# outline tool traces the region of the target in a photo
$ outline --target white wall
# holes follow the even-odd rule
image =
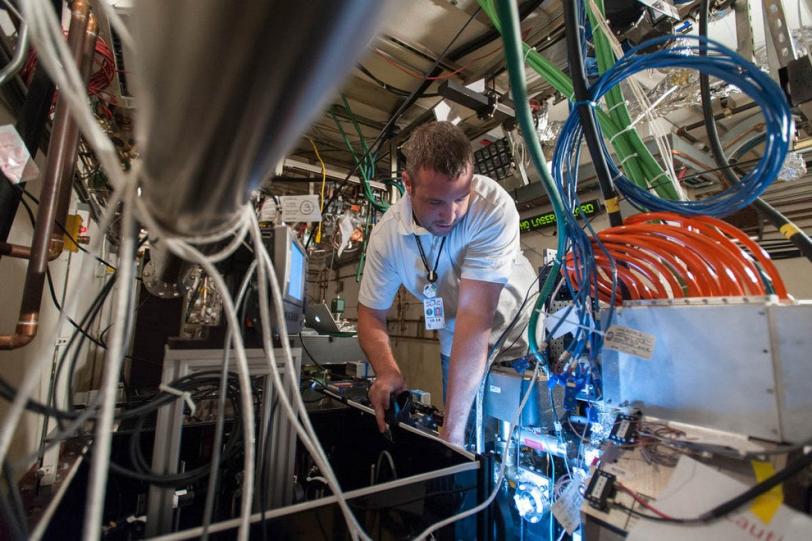
[[[420,389],[431,393],[432,403],[438,407],[442,407],[442,396],[439,342],[433,332],[421,330],[422,326],[418,320],[422,314],[422,308],[419,302],[402,288],[394,302],[388,318],[392,350],[409,387],[415,389]],[[355,282],[356,263],[339,268],[338,272],[330,270],[328,287],[324,300],[328,305],[333,297],[339,292],[346,302],[345,318],[353,322],[357,321],[357,309],[359,284]],[[319,283],[308,282],[308,302],[321,302]]]
[[[37,361],[44,358],[47,362],[41,375],[34,398],[47,403],[52,362],[57,351],[57,337],[69,337],[73,329],[67,321],[60,333],[56,328],[59,316],[45,284],[40,315],[40,329],[35,339],[26,347],[9,351],[0,351],[0,374],[12,387],[18,387],[27,371],[31,370]],[[102,269],[93,259],[81,253],[72,254],[67,251],[49,265],[58,298],[61,304],[66,284],[69,299],[71,295],[79,295],[79,303],[70,316],[77,322],[97,294],[101,285],[101,276],[79,284],[80,269],[84,260],[98,269]],[[0,306],[4,307],[0,312],[0,333],[9,334],[14,331],[18,316],[27,263],[26,260],[3,257],[0,261]],[[14,461],[36,450],[39,445],[42,428],[42,419],[39,415],[26,413],[18,426],[9,451],[9,460]],[[20,204],[8,241],[15,244],[30,245],[33,231],[28,216]],[[27,184],[27,189],[37,197],[40,190],[40,179]],[[5,400],[0,400],[0,418],[4,424],[9,405]],[[44,159],[39,155],[37,161],[41,171],[45,169]],[[71,213],[75,213],[76,203],[71,204]],[[101,371],[102,363],[98,363],[97,369]],[[36,217],[36,204],[32,206]],[[98,374],[94,380],[99,381]],[[86,360],[84,354],[81,359]]]

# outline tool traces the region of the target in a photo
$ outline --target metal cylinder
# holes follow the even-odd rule
[[[142,157],[142,194],[158,223],[169,232],[182,235],[203,235],[215,232],[233,220],[253,189],[272,175],[275,166],[317,114],[357,60],[357,56],[374,33],[376,19],[385,3],[378,0],[315,0],[304,2],[257,0],[242,3],[239,8],[220,0],[143,0],[134,4],[132,21],[138,53],[133,72],[138,109],[136,126],[138,143]],[[194,24],[176,24],[187,17],[194,12]]]
[[[519,443],[531,448],[560,457],[567,457],[567,449],[566,444],[561,442],[555,435],[543,434],[524,429],[519,429],[518,433]]]

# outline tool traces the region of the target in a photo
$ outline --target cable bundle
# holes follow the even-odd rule
[[[604,143],[604,151],[618,189],[635,205],[644,209],[666,211],[694,215],[726,216],[749,205],[775,180],[784,162],[793,130],[791,111],[782,91],[769,76],[731,50],[714,41],[696,36],[682,36],[674,46],[654,52],[645,52],[673,41],[675,36],[663,36],[643,43],[631,49],[590,88],[590,99],[594,105],[613,88],[634,74],[645,70],[669,68],[695,69],[723,80],[739,88],[759,105],[764,116],[766,138],[763,156],[754,169],[741,178],[741,182],[726,189],[722,192],[698,201],[670,201],[662,199],[636,185],[617,169]],[[576,114],[570,116],[562,129],[561,138],[568,141],[561,151],[572,154],[580,142],[582,133]],[[695,54],[701,50],[707,51],[708,57]],[[688,44],[687,40],[698,41],[697,45]],[[649,179],[653,186],[658,179]]]
[[[602,301],[619,304],[625,299],[641,300],[698,297],[763,295],[776,294],[782,298],[787,298],[787,290],[777,270],[765,251],[740,230],[723,221],[708,216],[688,217],[670,213],[645,213],[626,218],[625,225],[604,230],[593,243],[602,243],[608,253],[595,252],[595,260],[600,270],[597,285],[590,283],[585,289],[597,290]],[[566,273],[578,289],[586,285],[573,254],[568,254],[565,266]],[[615,269],[621,288],[612,288],[612,281],[606,277]]]

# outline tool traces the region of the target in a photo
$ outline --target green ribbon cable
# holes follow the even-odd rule
[[[369,172],[367,166],[370,162],[361,163],[341,123],[332,111],[328,111],[329,116],[332,118],[338,129],[347,148],[351,154],[354,161],[358,169],[365,197],[370,204],[377,210],[384,212],[388,209],[389,205],[385,202],[379,201],[375,198],[369,183]]]

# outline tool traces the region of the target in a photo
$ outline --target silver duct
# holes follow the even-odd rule
[[[376,23],[385,3],[378,0],[313,0],[294,2],[283,0],[257,0],[242,2],[215,0],[141,0],[134,4],[132,26],[137,49],[133,74],[137,107],[137,135],[143,161],[143,194],[157,221],[168,230],[179,235],[201,235],[212,233],[229,223],[255,187],[270,175],[275,166],[321,110],[325,101],[343,80],[374,33]]]

